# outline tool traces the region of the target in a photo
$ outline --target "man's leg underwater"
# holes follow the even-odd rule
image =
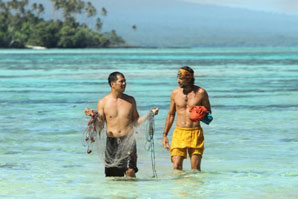
[[[191,167],[194,171],[195,170],[201,171],[201,162],[202,156],[198,154],[193,154],[191,157],[190,162],[191,160]]]
[[[171,149],[171,160],[173,164],[173,169],[180,170],[184,169],[183,168],[183,161],[186,157],[187,153],[186,155],[186,149],[184,148],[173,148],[175,149]]]
[[[173,169],[180,170],[184,169],[183,168],[183,163],[184,157],[182,156],[172,156],[171,158],[173,165]]]
[[[134,169],[133,169],[129,168],[131,169],[126,170],[126,176],[129,177],[136,177],[136,175]]]

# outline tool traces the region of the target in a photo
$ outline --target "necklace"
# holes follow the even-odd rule
[[[189,89],[187,90],[183,90],[183,94],[185,95],[184,99],[186,103],[188,100],[188,95],[192,90],[193,89]]]
[[[186,103],[188,101],[188,97],[186,93],[185,98]]]

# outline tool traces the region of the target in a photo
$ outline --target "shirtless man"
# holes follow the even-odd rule
[[[106,158],[106,164],[107,162],[107,156],[111,157],[115,153],[114,150],[117,150],[118,143],[125,140],[126,137],[133,131],[133,127],[138,125],[147,118],[150,114],[157,115],[159,109],[155,108],[151,109],[151,113],[145,115],[140,117],[137,110],[136,103],[135,99],[131,96],[124,94],[126,86],[126,80],[123,74],[119,72],[114,72],[109,75],[108,81],[111,88],[111,92],[98,101],[97,110],[99,116],[95,119],[100,120],[101,125],[97,125],[96,130],[100,132],[103,128],[106,122],[107,137]],[[123,160],[121,167],[106,167],[105,170],[106,177],[111,176],[124,176],[124,174],[128,177],[135,177],[135,173],[139,170],[138,169],[136,164],[137,162],[136,146],[134,142],[134,145],[129,153],[129,157]],[[90,109],[85,109],[85,115],[93,116],[97,112]]]
[[[194,72],[189,66],[184,66],[179,69],[178,73],[177,80],[179,87],[173,90],[171,94],[171,101],[169,111],[167,116],[166,121],[165,127],[163,135],[163,144],[164,148],[171,152],[171,160],[173,164],[173,169],[183,170],[183,160],[187,158],[187,150],[190,156],[191,168],[201,171],[201,160],[204,149],[204,139],[203,130],[200,125],[200,121],[195,122],[189,119],[190,113],[190,109],[194,106],[204,106],[211,114],[211,109],[209,101],[207,92],[202,88],[198,86],[194,85]],[[169,142],[167,136],[173,123],[175,116],[176,111],[177,115],[176,127],[173,133],[173,139],[172,137],[171,147],[169,147]]]

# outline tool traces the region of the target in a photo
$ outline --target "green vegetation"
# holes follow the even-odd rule
[[[45,10],[43,4],[38,4],[34,3],[29,7],[29,0],[14,0],[6,1],[0,0],[0,48],[23,48],[27,46],[42,46],[48,48],[79,48],[94,47],[98,48],[103,47],[112,47],[124,45],[125,41],[121,37],[117,35],[115,30],[105,33],[101,33],[103,22],[99,17],[96,18],[94,27],[96,31],[91,30],[86,23],[80,21],[81,17],[84,16],[89,19],[97,16],[97,11],[91,2],[85,2],[81,0],[51,0],[54,10],[53,15],[53,19],[47,21],[42,18],[42,15]],[[107,10],[103,7],[101,11],[102,19],[107,15]],[[63,13],[63,20],[55,19],[59,13]]]

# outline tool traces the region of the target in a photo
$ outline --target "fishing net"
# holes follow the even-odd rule
[[[151,110],[147,116],[146,120],[143,121],[141,125],[138,126],[138,132],[144,132],[140,134],[144,136],[145,136],[145,150],[150,153],[153,176],[153,177],[157,177],[157,174],[155,166],[155,157],[154,138],[155,126],[154,119],[154,115]]]
[[[100,115],[96,112],[91,118],[88,123],[88,127],[83,131],[83,136],[82,134],[81,142],[83,146],[87,147],[87,153],[89,154],[93,151],[93,147],[95,142],[98,138],[99,137],[96,135],[101,135],[101,132],[104,126],[104,123]]]
[[[116,138],[107,137],[106,133],[101,132],[105,132],[103,126],[104,126],[100,116],[96,115],[92,116],[91,120],[88,122],[88,126],[83,133],[82,140],[83,145],[87,147],[87,153],[89,154],[96,149],[96,150],[100,157],[100,159],[103,159],[107,168],[112,167],[122,168],[126,166],[127,168],[131,165],[123,165],[136,161],[137,147],[136,139],[140,145],[144,144],[144,148],[149,154],[150,152],[153,175],[153,177],[157,177],[155,166],[154,134],[154,115],[151,110],[146,116],[144,120],[137,127],[133,127],[131,132],[125,136]],[[142,144],[139,140],[144,141]]]

